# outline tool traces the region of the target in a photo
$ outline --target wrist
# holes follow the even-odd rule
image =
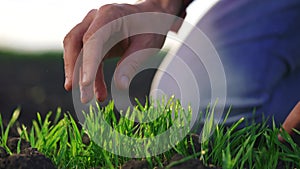
[[[139,1],[137,5],[141,7],[141,8],[145,10],[142,12],[161,12],[174,15],[180,15],[182,9],[183,1],[181,0],[145,0],[143,1]]]

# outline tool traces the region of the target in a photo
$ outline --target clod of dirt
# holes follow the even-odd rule
[[[55,167],[52,163],[50,159],[46,158],[44,155],[38,154],[31,155],[19,154],[14,154],[4,159],[0,159],[0,168],[3,169],[33,169],[31,168],[38,169],[55,169]]]
[[[173,169],[211,169],[207,167],[203,165],[203,164],[200,160],[196,159],[191,159],[189,160],[188,160],[184,162],[179,164],[172,167],[170,168]],[[176,154],[171,158],[170,163],[178,161],[184,158],[184,156],[179,154]]]
[[[145,160],[130,160],[124,164],[121,168],[124,169],[148,169],[151,167],[147,164],[149,163]]]
[[[0,169],[52,169],[56,169],[56,168],[49,158],[43,155],[42,153],[38,152],[36,148],[31,148],[29,143],[24,140],[20,140],[20,138],[12,137],[13,138],[9,138],[7,142],[7,147],[15,154],[9,155],[9,154],[4,147],[0,147]],[[19,141],[20,141],[20,154],[16,154]]]

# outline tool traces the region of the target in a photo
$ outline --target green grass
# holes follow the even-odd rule
[[[9,131],[10,129],[14,124],[17,120],[20,114],[20,109],[16,109],[12,115],[12,116],[8,124],[7,125],[6,129],[4,129],[3,122],[1,114],[0,115],[0,128],[1,132],[0,145],[5,148],[5,149],[9,154],[13,154],[12,153],[8,147],[7,146],[7,142],[9,134]]]
[[[54,60],[61,59],[62,55],[63,55],[63,51],[59,50],[55,51],[56,50],[42,51],[20,51],[5,49],[1,49],[0,47],[0,52],[1,60],[7,60],[11,59],[16,60],[36,59],[50,59]]]
[[[30,130],[23,124],[19,129],[20,136],[30,142],[31,146],[36,148],[50,158],[58,168],[89,168],[93,167],[110,168],[118,168],[131,158],[116,155],[106,151],[92,141],[87,144],[83,142],[82,138],[85,133],[90,136],[98,134],[103,137],[111,137],[107,131],[102,130],[103,124],[98,122],[99,118],[102,118],[120,133],[135,138],[150,138],[159,135],[168,129],[173,125],[178,125],[178,127],[185,127],[180,121],[189,120],[191,111],[186,111],[182,109],[179,102],[173,100],[166,103],[162,102],[156,107],[150,104],[143,106],[140,104],[133,110],[128,110],[128,114],[127,118],[116,119],[113,112],[113,103],[110,103],[106,108],[91,107],[90,112],[85,112],[86,120],[84,128],[89,130],[79,130],[73,118],[68,114],[62,114],[60,109],[57,110],[53,121],[50,121],[51,111],[43,120],[38,113],[37,118],[32,122],[33,126]],[[300,168],[300,148],[285,131],[280,132],[282,136],[286,141],[285,145],[277,140],[277,136],[281,129],[274,125],[269,127],[264,123],[258,124],[254,123],[241,129],[237,129],[244,119],[241,119],[230,127],[226,127],[222,124],[216,127],[212,135],[201,143],[202,149],[197,153],[194,149],[194,154],[188,154],[187,150],[193,143],[191,137],[186,137],[170,150],[162,154],[153,157],[149,156],[144,158],[149,164],[152,167],[156,166],[168,168],[193,158],[197,158],[203,161],[203,164],[219,166],[225,169],[240,168],[251,168],[255,169],[270,168],[275,168],[280,161],[285,165],[284,168]],[[138,124],[134,123],[130,112],[136,115],[142,112],[160,113],[160,117],[152,122]],[[11,121],[6,129],[3,128],[2,120],[0,115],[1,139],[0,145],[4,147],[10,152],[6,145],[8,136],[9,129],[16,121],[20,111],[18,108],[13,114]],[[169,160],[174,153],[184,154],[185,158],[179,161],[173,162],[164,167],[165,162]],[[213,117],[213,107],[206,112],[211,114],[207,117]],[[175,116],[171,116],[171,112],[175,112]],[[115,146],[108,142],[109,146]],[[212,125],[208,121],[207,125]],[[63,115],[62,119],[58,118]],[[207,132],[211,132],[206,128]]]

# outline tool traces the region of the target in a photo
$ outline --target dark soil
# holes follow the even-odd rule
[[[56,169],[56,168],[49,158],[46,157],[46,156],[39,152],[35,148],[31,148],[28,142],[21,140],[20,153],[16,154],[17,152],[17,146],[20,139],[18,138],[13,137],[13,138],[8,139],[7,145],[10,150],[11,150],[13,154],[11,155],[2,147],[0,147],[0,169],[52,169]]]
[[[147,161],[145,160],[137,160],[133,159],[135,160],[130,160],[121,167],[123,169],[149,169],[150,167]]]
[[[191,159],[189,160],[174,166],[170,168],[173,169],[211,169],[209,168],[204,166],[202,162],[200,160],[196,159]],[[122,166],[122,169],[150,169],[150,167],[147,161],[145,160],[130,160]],[[180,160],[185,157],[179,154],[175,154],[171,159],[169,162],[170,163]],[[157,166],[156,168],[158,168]]]
[[[209,167],[204,166],[202,162],[200,160],[196,159],[192,159],[188,160],[184,162],[179,164],[172,167],[170,168],[175,169],[184,169],[182,168],[187,169],[209,169]],[[185,157],[179,154],[176,154],[171,158],[170,163],[178,161],[184,158]]]

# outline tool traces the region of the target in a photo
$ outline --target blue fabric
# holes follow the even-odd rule
[[[274,116],[277,123],[282,123],[292,108],[300,99],[300,0],[294,0],[221,0],[201,19],[197,25],[210,39],[216,48],[223,63],[226,75],[228,91],[227,102],[227,107],[232,106],[229,122],[243,117],[252,118],[254,108],[256,112],[255,117],[256,121],[260,121],[263,113],[267,116]]]

